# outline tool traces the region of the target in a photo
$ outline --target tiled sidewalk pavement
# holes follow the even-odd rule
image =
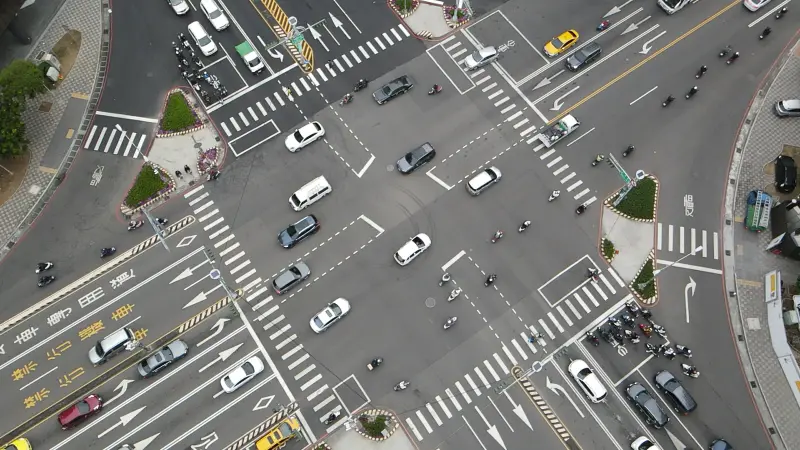
[[[89,111],[94,112],[103,78],[96,79],[100,69],[100,77],[105,77],[105,61],[108,39],[108,35],[102,32],[108,28],[108,5],[106,1],[86,0],[67,0],[32,49],[32,55],[41,50],[49,51],[68,29],[80,30],[82,41],[78,56],[69,73],[56,90],[47,92],[28,102],[23,118],[27,128],[27,136],[30,141],[31,162],[22,183],[17,191],[0,209],[0,259],[6,255],[13,244],[27,229],[39,213],[57,186],[56,174],[46,173],[40,170],[39,163],[47,148],[70,98],[73,94],[89,95]],[[74,136],[73,144],[58,172],[62,177],[74,158],[89,119],[85,118]],[[44,101],[53,102],[50,112],[39,112],[39,106]]]
[[[776,448],[800,449],[800,409],[786,377],[779,364],[771,343],[764,299],[763,278],[767,271],[779,269],[788,286],[800,270],[800,263],[774,255],[764,250],[771,239],[769,231],[758,233],[747,231],[742,222],[745,212],[747,193],[754,189],[763,189],[774,182],[772,176],[763,172],[781,152],[784,144],[800,146],[800,127],[792,120],[778,119],[771,110],[776,101],[797,96],[797,87],[800,82],[800,42],[784,57],[785,65],[778,62],[770,75],[774,80],[759,91],[749,112],[737,144],[732,171],[732,179],[739,175],[733,198],[729,187],[726,202],[726,226],[723,235],[725,254],[726,283],[732,324],[737,335],[745,337],[738,344],[748,382],[756,382],[752,390],[765,424],[772,435]],[[732,297],[734,262],[736,277],[736,295]],[[731,202],[735,202],[735,209],[730,211]]]

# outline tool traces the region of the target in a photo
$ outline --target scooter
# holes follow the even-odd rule
[[[654,331],[660,336],[665,339],[666,339],[667,335],[665,328],[657,324],[653,323],[652,325],[653,331]]]
[[[37,285],[39,287],[43,287],[48,285],[56,279],[55,276],[49,275],[48,276],[44,276],[39,278]]]
[[[495,243],[499,240],[504,236],[504,234],[502,230],[497,230],[491,239],[492,244],[493,243]]]
[[[586,211],[587,206],[585,203],[578,206],[575,211],[577,215],[579,215]]]
[[[591,165],[593,166],[597,166],[598,163],[603,161],[605,159],[604,155],[600,154],[596,156],[596,158],[592,161]]]
[[[675,347],[677,354],[690,358],[692,357],[692,350],[687,347],[676,343]]]
[[[394,391],[398,391],[398,392],[406,389],[410,384],[410,382],[403,380],[393,387]]]
[[[696,74],[695,76],[697,80],[698,79],[704,75],[707,71],[707,66],[704,65],[700,67],[700,68]]]
[[[652,334],[653,330],[651,326],[646,324],[640,323],[642,324],[639,324],[640,331],[644,334],[644,336],[648,338],[648,339],[652,337]]]
[[[759,40],[762,40],[770,34],[772,30],[771,29],[770,27],[766,27],[761,33],[759,36]]]
[[[739,57],[739,52],[735,52],[727,59],[726,64],[730,65],[731,64],[736,61]]]
[[[776,13],[775,18],[776,20],[781,18],[784,14],[788,12],[788,8],[786,7],[784,7]]]
[[[132,231],[141,227],[144,223],[143,219],[138,221],[133,221],[129,222],[128,227],[128,231]]]
[[[639,307],[633,300],[626,302],[626,307],[628,311],[632,317],[636,317],[638,316],[640,312],[640,308]]]
[[[494,274],[492,274],[488,276],[484,283],[485,287],[487,287],[494,283],[494,280],[495,282],[497,276]]]
[[[428,95],[433,95],[437,94],[441,92],[443,88],[439,85],[438,84],[434,84],[432,88],[428,91]]]
[[[596,27],[596,31],[600,32],[603,31],[604,31],[610,27],[611,23],[609,20],[604,20]]]
[[[586,335],[587,340],[589,340],[595,347],[599,346],[599,339],[591,332],[587,332]]]
[[[454,316],[447,319],[443,326],[444,330],[447,330],[453,326],[454,326],[457,320],[457,318],[458,317]]]
[[[160,218],[156,218],[156,220],[155,220],[158,225],[164,226],[168,224],[168,219]]]
[[[663,355],[671,360],[673,360],[676,356],[675,350],[671,347],[667,347],[662,351]]]
[[[348,93],[349,94],[345,94],[345,95],[340,102],[340,106],[342,106],[350,103],[351,101],[352,103],[353,98],[352,94]]]
[[[450,302],[457,298],[462,292],[462,290],[461,288],[457,288],[453,290],[452,290],[449,296],[448,297],[448,302]]]
[[[626,150],[623,151],[622,154],[623,157],[626,157],[635,150],[635,146],[633,145],[629,145]]]
[[[650,343],[645,343],[645,349],[646,353],[651,353],[655,358],[659,357],[659,352],[657,347]]]
[[[531,225],[531,221],[527,220],[526,220],[519,226],[518,231],[520,233],[524,231]]]
[[[55,265],[51,262],[47,262],[43,263],[39,263],[35,272],[37,274],[48,270],[54,266]]]
[[[724,57],[731,53],[732,51],[732,47],[729,45],[728,45],[719,51],[719,57]]]
[[[323,421],[324,425],[330,425],[334,423],[341,415],[341,411],[339,410],[337,411],[332,413]]]
[[[375,369],[381,365],[383,361],[384,360],[380,357],[376,357],[378,358],[374,358],[371,362],[366,365],[367,369],[371,371]]]
[[[694,378],[698,378],[700,374],[696,367],[683,363],[681,363],[681,368],[684,375]]]
[[[633,328],[635,323],[633,318],[629,315],[624,313],[621,317],[623,323],[627,326],[631,328]]]
[[[360,79],[354,86],[353,90],[355,91],[353,92],[357,92],[367,87],[368,83],[368,81],[364,79]]]
[[[440,287],[451,280],[451,275],[448,273],[444,273],[438,283]]]
[[[669,95],[662,103],[662,107],[666,107],[673,102],[675,98],[673,96]]]
[[[550,195],[548,202],[551,202],[558,198],[560,194],[560,191],[558,190],[554,190]]]
[[[101,258],[104,258],[108,256],[112,255],[116,252],[116,248],[114,247],[107,247],[109,248],[105,248],[101,249],[101,253],[100,254]]]
[[[636,344],[640,342],[640,338],[638,334],[635,332],[627,329],[623,331],[625,336],[631,343]]]
[[[686,99],[690,99],[692,97],[697,93],[699,89],[697,86],[693,86],[686,94],[685,97]]]

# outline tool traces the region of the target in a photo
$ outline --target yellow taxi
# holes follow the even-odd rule
[[[295,418],[285,418],[280,424],[273,428],[264,436],[256,442],[256,450],[271,450],[283,447],[287,441],[294,437],[296,432],[300,429],[300,422]]]
[[[1,450],[32,450],[30,442],[25,438],[19,438],[10,443],[10,444]]]
[[[568,30],[554,38],[549,42],[545,44],[544,49],[545,54],[549,57],[554,57],[566,51],[574,45],[579,40],[579,33],[575,30]]]

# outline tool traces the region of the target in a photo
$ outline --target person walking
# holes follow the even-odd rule
[[[184,168],[185,173],[188,175],[192,173],[190,167],[187,165],[185,165]]]
[[[175,174],[177,178],[182,179],[182,175],[180,171],[176,169]]]

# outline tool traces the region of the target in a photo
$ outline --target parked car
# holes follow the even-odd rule
[[[784,193],[790,193],[795,189],[797,182],[797,168],[794,160],[790,156],[784,155],[777,156],[775,163],[775,183],[777,191]]]
[[[607,394],[607,390],[597,376],[591,369],[585,361],[577,359],[571,362],[568,367],[568,371],[572,377],[587,397],[594,403],[599,403],[605,400]]]
[[[103,405],[103,400],[99,395],[91,394],[63,411],[58,416],[58,420],[61,427],[65,430],[76,426],[88,419],[102,409]]]
[[[178,15],[183,15],[189,12],[190,8],[186,0],[167,0],[167,2],[172,8],[174,12]]]
[[[263,371],[265,367],[259,356],[253,356],[241,365],[233,369],[220,379],[222,390],[227,393],[232,393],[255,377]]]
[[[228,19],[219,7],[214,0],[201,0],[199,4],[202,11],[216,31],[221,31],[229,27],[230,23]]]
[[[189,34],[199,48],[202,54],[206,56],[209,56],[217,52],[218,49],[216,45],[199,21],[196,21],[189,24],[188,27]]]
[[[800,99],[790,99],[776,102],[774,109],[776,115],[780,117],[800,117]]]
[[[681,414],[686,415],[697,408],[697,404],[691,395],[680,382],[675,377],[671,372],[664,370],[655,374],[654,381],[658,389],[662,391],[671,402],[675,410]]]
[[[414,87],[414,81],[409,75],[403,75],[388,82],[373,93],[373,97],[378,104],[381,105],[406,92]]]
[[[649,438],[645,436],[641,436],[633,441],[631,444],[631,450],[660,450],[660,447],[653,443]]]

